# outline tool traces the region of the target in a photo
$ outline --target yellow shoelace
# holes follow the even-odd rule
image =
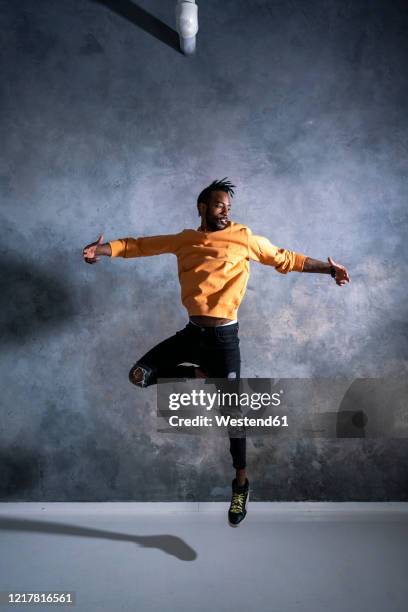
[[[230,510],[231,512],[236,513],[242,512],[244,506],[245,498],[246,493],[233,493]]]

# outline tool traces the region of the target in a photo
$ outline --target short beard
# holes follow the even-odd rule
[[[212,218],[208,215],[206,215],[205,220],[207,229],[211,231],[218,231],[223,229],[227,226],[220,221],[220,220]]]

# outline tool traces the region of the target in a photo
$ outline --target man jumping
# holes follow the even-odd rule
[[[254,235],[248,227],[229,220],[234,187],[227,178],[213,182],[200,193],[197,200],[197,206],[202,225],[196,230],[186,229],[177,234],[135,238],[131,237],[118,239],[103,244],[103,235],[83,249],[84,260],[90,264],[96,263],[102,256],[132,258],[171,253],[177,257],[182,302],[190,316],[186,327],[154,347],[136,362],[129,372],[129,380],[138,387],[146,387],[156,383],[159,378],[187,378],[202,377],[232,379],[240,379],[240,351],[239,346],[237,312],[244,295],[249,276],[249,261],[253,260],[273,267],[282,274],[294,271],[319,273],[331,275],[339,287],[350,281],[345,267],[328,258],[328,263],[310,258],[302,254],[275,246],[265,237]],[[232,482],[232,497],[228,515],[229,523],[235,527],[245,518],[249,487],[246,471],[246,436],[235,437],[230,435],[230,451],[236,476]],[[180,365],[184,363],[197,364],[192,366]]]

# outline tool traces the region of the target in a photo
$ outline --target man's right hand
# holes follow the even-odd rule
[[[83,256],[86,263],[93,264],[97,262],[101,258],[97,255],[101,252],[96,249],[102,245],[103,241],[103,235],[100,235],[97,241],[88,245],[84,247],[83,252]]]

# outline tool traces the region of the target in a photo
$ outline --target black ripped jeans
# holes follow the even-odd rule
[[[189,321],[186,327],[154,347],[138,360],[129,372],[129,378],[133,383],[132,374],[138,368],[144,369],[144,378],[140,386],[145,387],[156,383],[159,378],[195,378],[195,367],[179,365],[185,362],[199,365],[209,378],[222,378],[233,384],[233,380],[239,380],[241,363],[238,333],[240,323],[214,327],[201,327]],[[229,432],[230,446],[234,469],[242,469],[246,467],[246,441],[245,434],[241,433],[237,436]]]

